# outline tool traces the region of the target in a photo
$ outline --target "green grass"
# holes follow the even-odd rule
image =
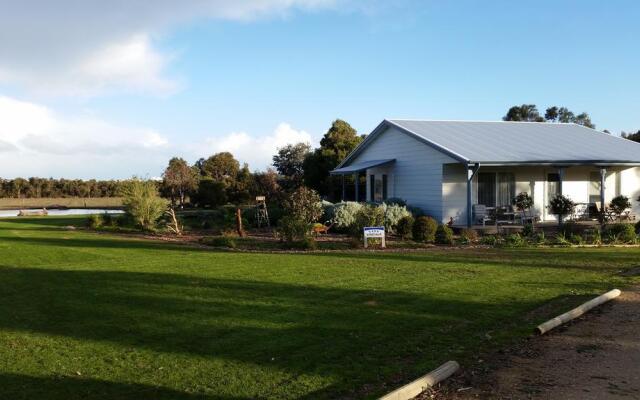
[[[265,399],[374,397],[453,358],[465,364],[478,352],[494,349],[528,334],[538,322],[594,293],[630,282],[616,274],[622,269],[639,265],[640,251],[634,248],[572,249],[434,250],[417,253],[390,253],[360,252],[300,254],[267,254],[222,252],[64,229],[66,225],[84,223],[78,218],[0,219],[0,399]],[[551,301],[552,306],[533,312]]]

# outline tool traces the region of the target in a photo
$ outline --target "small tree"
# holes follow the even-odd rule
[[[196,189],[197,185],[197,171],[189,166],[186,161],[181,158],[174,157],[170,160],[168,165],[163,174],[163,185],[168,191],[170,195],[172,204],[174,204],[176,195],[177,195],[180,207],[183,208],[186,194]]]
[[[575,207],[575,203],[569,198],[560,194],[555,196],[550,200],[549,205],[549,209],[551,213],[558,216],[559,222],[561,225],[564,217],[573,213]]]
[[[623,195],[620,195],[613,198],[609,204],[609,208],[616,214],[619,220],[621,214],[626,210],[631,207],[631,203],[628,197]]]
[[[147,180],[142,180],[135,177],[128,181],[124,182],[121,188],[121,195],[127,212],[143,230],[153,230],[157,221],[164,213],[169,202],[159,196],[158,189],[155,181]]]
[[[533,206],[534,202],[532,197],[527,193],[525,192],[520,192],[514,199],[513,203],[519,211],[524,211],[529,209]]]
[[[321,200],[317,192],[306,187],[302,186],[289,195],[285,200],[283,206],[286,212],[291,216],[308,224],[315,222],[322,216],[323,210]]]

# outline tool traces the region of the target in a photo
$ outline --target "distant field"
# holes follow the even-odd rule
[[[118,197],[113,197],[111,198],[25,198],[21,199],[13,198],[0,198],[0,209],[36,208],[59,206],[64,206],[70,208],[101,208],[122,207],[122,198]]]

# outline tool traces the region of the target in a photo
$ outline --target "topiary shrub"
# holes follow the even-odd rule
[[[569,198],[565,196],[561,195],[556,195],[550,200],[549,205],[549,209],[551,213],[558,216],[559,222],[562,222],[562,219],[566,216],[572,214],[575,208],[575,203]]]
[[[622,223],[617,223],[605,227],[604,235],[609,243],[616,243],[635,244],[637,240],[637,235],[634,226],[630,224]]]
[[[609,204],[609,207],[619,218],[622,213],[629,208],[631,208],[631,203],[628,197],[623,195],[620,195],[613,198]]]
[[[435,234],[435,243],[442,245],[449,245],[453,244],[453,230],[446,225],[440,224],[437,228]]]
[[[477,242],[479,236],[477,231],[473,229],[466,228],[461,230],[460,235],[460,239],[461,243],[466,244],[471,244]]]
[[[402,238],[407,239],[411,237],[414,223],[414,219],[410,214],[400,219],[396,227],[396,234]]]
[[[413,235],[413,239],[418,242],[425,242],[429,243],[435,241],[435,235],[438,225],[435,219],[427,216],[418,216],[415,220],[412,231]]]
[[[516,207],[518,210],[522,211],[530,209],[533,206],[534,202],[530,195],[529,194],[525,192],[520,192],[514,199],[513,203]]]

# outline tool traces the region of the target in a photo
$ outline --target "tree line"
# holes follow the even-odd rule
[[[100,180],[60,179],[32,177],[27,179],[22,178],[8,179],[0,179],[0,197],[9,198],[55,198],[78,197],[82,198],[99,197],[117,197],[122,182],[114,180]]]

